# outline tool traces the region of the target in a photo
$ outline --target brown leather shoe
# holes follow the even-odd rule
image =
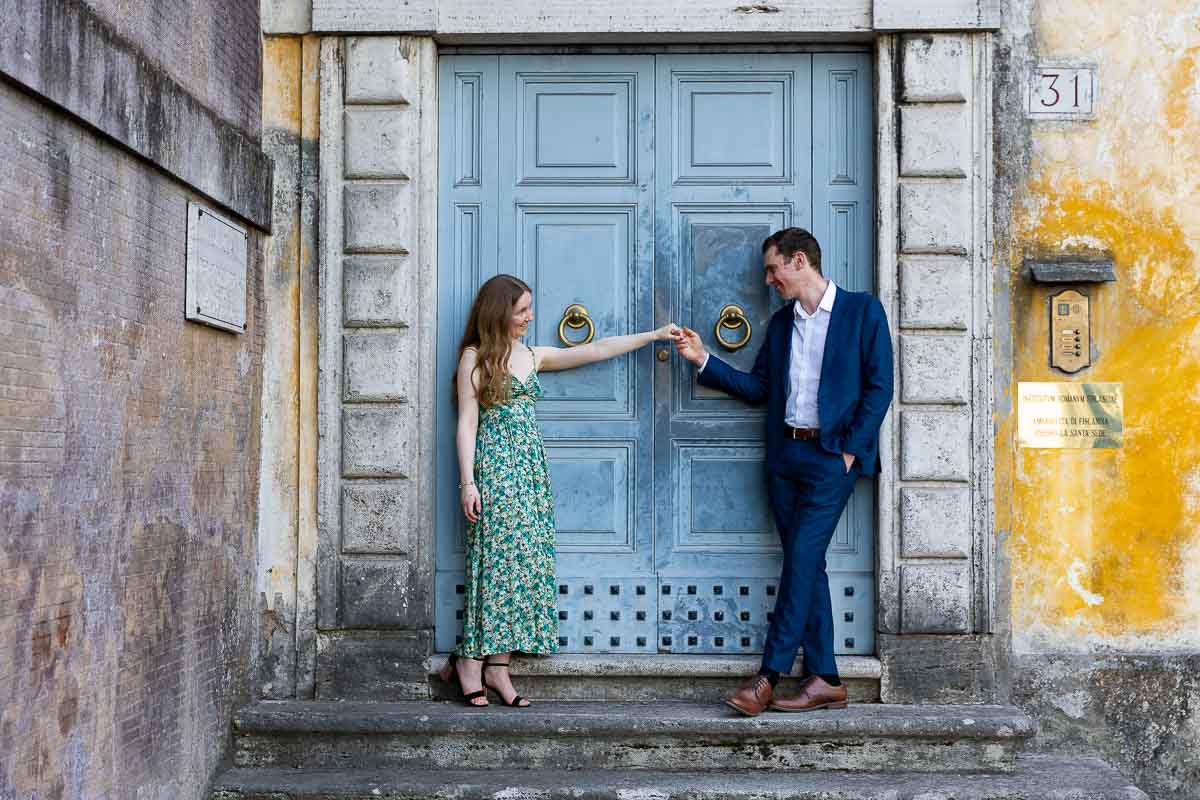
[[[801,712],[819,709],[844,709],[848,706],[846,685],[832,686],[817,676],[810,676],[795,697],[774,699],[769,705],[772,710],[788,712]]]
[[[767,677],[762,675],[756,675],[746,680],[735,693],[723,702],[745,716],[756,716],[760,714],[771,704],[773,696],[773,688]]]

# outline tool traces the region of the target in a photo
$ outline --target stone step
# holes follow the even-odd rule
[[[541,700],[609,700],[632,701],[655,700],[717,702],[734,691],[747,676],[755,673],[760,666],[761,656],[649,655],[580,655],[568,654],[548,658],[514,656],[511,667],[514,684],[523,695]],[[864,656],[841,656],[836,659],[841,678],[847,685],[851,701],[858,703],[879,702],[881,664],[877,658]],[[434,699],[454,700],[459,697],[458,685],[445,683],[436,677],[448,659],[444,654],[431,658],[430,679]],[[781,689],[786,695],[798,691],[797,679],[783,678]]]
[[[234,765],[321,768],[489,769],[499,766],[524,769],[747,770],[958,771],[1010,771],[1027,740],[1036,733],[1036,723],[1015,708],[996,706],[915,706],[853,704],[847,709],[791,714],[772,712],[748,719],[714,703],[544,701],[524,710],[495,705],[479,710],[461,704],[419,701],[396,703],[305,701],[262,701],[237,713],[234,719]]]
[[[303,770],[280,768],[233,768],[218,776],[209,797],[213,800],[437,800],[673,800],[956,800],[1148,800],[1147,796],[1100,759],[1021,756],[1010,774],[901,772],[877,773],[834,771],[778,774],[770,772],[715,773],[587,770],[573,771],[489,770],[485,771],[382,769]]]

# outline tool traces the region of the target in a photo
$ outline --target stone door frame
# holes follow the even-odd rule
[[[897,398],[883,428],[878,489],[877,597],[881,688],[884,701],[996,700],[996,587],[993,534],[991,187],[991,33],[999,15],[964,13],[987,3],[943,3],[944,19],[920,3],[874,3],[876,22],[882,6],[893,6],[892,30],[833,32],[810,28],[789,35],[809,41],[843,35],[873,44],[875,54],[877,149],[877,292],[889,315],[896,348]],[[449,388],[435,385],[437,256],[437,40],[464,41],[464,34],[398,35],[326,36],[321,44],[318,540],[316,692],[323,697],[353,696],[358,686],[400,697],[425,695],[434,621],[434,392]],[[692,28],[683,16],[657,23],[733,46],[737,37]],[[595,44],[594,33],[549,33],[558,45]],[[470,42],[513,43],[511,32],[472,32]],[[333,1],[314,5],[314,22],[330,11]],[[901,7],[910,7],[911,32],[900,24]],[[535,33],[545,20],[530,13],[527,29]],[[936,684],[925,676],[938,665]]]

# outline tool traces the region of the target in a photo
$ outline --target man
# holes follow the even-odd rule
[[[846,708],[848,695],[838,676],[833,651],[833,624],[825,552],[858,476],[875,474],[879,468],[878,431],[893,395],[892,343],[884,310],[875,296],[839,289],[821,274],[821,250],[814,236],[800,228],[787,228],[770,235],[762,245],[766,282],[789,304],[773,315],[751,373],[741,372],[707,353],[697,333],[686,328],[675,336],[678,353],[699,368],[698,380],[704,386],[719,389],[752,404],[767,403],[766,466],[769,499],[783,547],[783,564],[773,619],[769,627],[760,670],[724,702],[743,714],[754,717],[769,707],[779,711],[807,711],[820,708]],[[805,679],[796,698],[773,697],[780,674],[790,672],[798,649],[803,649]]]

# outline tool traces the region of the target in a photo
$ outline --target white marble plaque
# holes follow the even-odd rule
[[[1087,120],[1095,118],[1097,94],[1097,69],[1095,65],[1040,64],[1030,74],[1027,89],[1027,113],[1030,118],[1056,120]]]
[[[189,201],[187,231],[185,309],[186,319],[238,333],[244,332],[246,327],[246,290],[248,251],[248,236],[246,229],[208,208]]]

